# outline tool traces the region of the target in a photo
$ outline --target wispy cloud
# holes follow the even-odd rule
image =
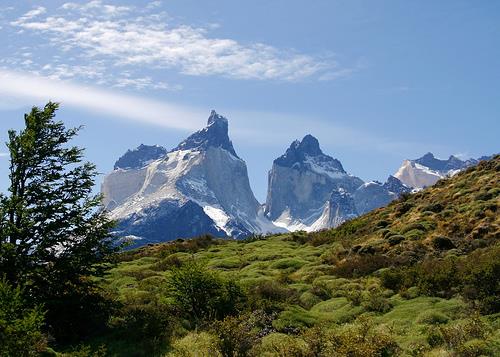
[[[107,115],[115,120],[122,119],[165,128],[171,128],[186,131],[194,131],[203,127],[210,108],[201,109],[142,97],[94,87],[80,85],[64,81],[4,70],[0,70],[0,109],[4,100],[25,104],[28,100],[42,102],[50,100],[61,102],[64,106],[75,107]],[[247,143],[258,144],[263,147],[285,147],[293,140],[304,135],[304,123],[307,122],[309,128],[315,128],[312,134],[318,137],[322,143],[330,143],[335,147],[346,147],[357,150],[361,148],[360,143],[377,151],[387,153],[416,152],[430,149],[426,143],[394,140],[389,137],[382,137],[369,132],[336,124],[335,121],[326,121],[320,118],[287,113],[244,111],[223,108],[221,113],[229,118],[231,122],[230,131],[235,140],[243,144]],[[256,130],[263,127],[267,130]]]
[[[172,69],[191,76],[221,76],[234,79],[271,80],[294,81],[310,78],[330,80],[353,73],[351,69],[342,69],[331,56],[315,56],[301,53],[291,49],[282,49],[261,43],[242,43],[229,38],[218,38],[210,36],[211,28],[195,27],[183,24],[175,25],[165,13],[152,11],[160,3],[154,2],[141,9],[136,9],[129,6],[110,5],[98,0],[82,3],[67,3],[51,14],[44,8],[38,7],[9,23],[16,28],[46,37],[54,48],[66,53],[76,53],[80,60],[102,61],[107,67],[144,67],[162,69]]]
[[[149,99],[143,97],[125,94],[109,90],[66,82],[48,78],[35,76],[31,74],[24,74],[0,69],[0,96],[7,98],[17,98],[48,101],[53,100],[64,104],[118,117],[153,125],[184,130],[193,130],[199,128],[206,113],[195,109]]]

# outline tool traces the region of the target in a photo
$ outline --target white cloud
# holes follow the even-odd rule
[[[33,10],[11,23],[16,28],[33,31],[42,36],[47,36],[54,47],[66,52],[77,51],[81,59],[102,60],[111,66],[119,66],[175,69],[186,75],[197,76],[217,75],[235,79],[274,80],[294,81],[309,78],[333,79],[350,74],[349,69],[341,69],[333,59],[302,54],[290,49],[281,49],[261,43],[252,43],[244,44],[229,38],[213,38],[209,36],[210,27],[206,28],[169,24],[162,14],[145,14],[144,10],[132,12],[130,7],[109,5],[98,0],[94,0],[83,4],[66,3],[54,14],[43,16],[44,12],[40,8]]]
[[[9,155],[9,153],[4,152],[0,152],[0,158],[8,157]]]
[[[202,126],[202,119],[206,116],[206,112],[173,104],[148,99],[138,96],[134,96],[88,86],[84,86],[43,77],[39,77],[29,74],[24,74],[0,69],[0,96],[10,98],[37,100],[62,102],[63,105],[73,106],[126,119],[159,126],[184,130],[194,130]]]

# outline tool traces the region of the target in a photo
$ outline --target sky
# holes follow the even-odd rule
[[[113,0],[69,1],[1,0],[0,5],[0,141],[6,142],[8,129],[22,129],[24,113],[51,100],[62,103],[57,117],[69,127],[85,126],[75,143],[86,148],[86,158],[95,163],[102,175],[112,170],[114,162],[126,151],[141,144],[158,144],[171,149],[193,131],[203,128],[212,108],[229,119],[230,135],[238,155],[246,161],[251,185],[258,200],[264,202],[267,190],[267,174],[274,160],[295,140],[309,134],[317,137],[324,152],[340,160],[347,171],[364,179],[385,181],[407,158],[417,158],[430,151],[443,159],[453,154],[463,158],[499,153],[500,117],[500,1],[427,0],[419,1],[296,0],[208,1],[183,0],[141,1]],[[0,188],[4,191],[8,183],[8,159],[6,146],[0,147]]]

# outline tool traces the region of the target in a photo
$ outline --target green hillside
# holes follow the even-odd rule
[[[500,217],[498,213],[500,186],[500,155],[492,159],[418,193],[405,196],[385,207],[345,223],[336,229],[307,234],[303,232],[252,238],[244,241],[215,240],[209,237],[150,246],[122,253],[118,264],[100,283],[119,302],[108,331],[89,342],[92,348],[103,345],[109,355],[232,356],[500,356]]]

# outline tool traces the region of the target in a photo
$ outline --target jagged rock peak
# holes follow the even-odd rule
[[[235,151],[228,134],[228,119],[219,114],[214,110],[212,110],[207,122],[207,126],[203,129],[198,131],[191,135],[171,151],[186,150],[204,150],[210,147],[219,147],[224,149],[231,153],[235,157],[239,158]]]
[[[467,163],[452,155],[446,160],[439,159],[434,156],[430,151],[420,158],[413,160],[416,163],[437,171],[444,171],[462,169],[466,167]]]
[[[328,168],[336,170],[345,173],[345,172],[340,161],[324,154],[319,145],[319,141],[312,135],[308,134],[301,141],[295,140],[286,151],[284,155],[274,160],[274,164],[285,167],[291,167],[297,163],[301,164],[308,163],[313,157],[316,164],[328,163]]]
[[[135,149],[129,150],[122,156],[117,160],[114,166],[114,169],[135,169],[140,168],[146,165],[150,162],[158,159],[166,155],[167,151],[166,149],[160,146],[156,145],[146,145],[142,144]]]
[[[399,196],[403,193],[408,193],[412,191],[412,188],[407,186],[400,180],[392,175],[390,175],[387,180],[383,185],[387,190],[396,194]]]
[[[323,153],[320,148],[319,143],[319,141],[313,136],[309,134],[303,138],[301,142],[299,142],[297,149],[298,150],[306,154],[310,154],[308,155],[313,156],[323,155]]]
[[[228,124],[228,119],[219,114],[214,110],[211,110],[211,112],[207,122],[207,126],[210,126],[214,124],[219,125],[225,125],[227,128]]]

